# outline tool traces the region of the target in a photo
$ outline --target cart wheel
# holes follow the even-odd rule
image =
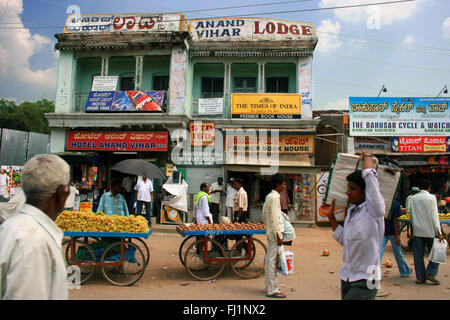
[[[212,259],[215,261],[205,261],[205,254],[204,250],[205,240],[201,239],[194,242],[187,248],[184,259],[186,271],[193,277],[198,280],[210,280],[219,276],[223,271],[225,267],[225,252],[222,246],[217,242],[211,239],[208,239],[207,244],[208,260]]]
[[[149,264],[150,256],[150,251],[145,241],[140,238],[128,238],[130,239],[126,241],[132,242],[140,248],[144,255],[145,256],[146,266]]]
[[[78,240],[74,240],[74,255],[73,260],[80,269],[80,284],[85,283],[92,275],[94,273],[96,258],[95,254],[91,247],[84,242]],[[66,266],[72,266],[72,255],[71,240],[65,240],[62,245],[62,250],[63,250],[66,263]]]
[[[120,264],[121,260],[121,242],[113,243],[106,248],[102,255],[101,260],[102,263],[107,263],[107,265],[102,265],[102,273],[107,280],[114,285],[121,286],[129,286],[137,282],[144,274],[146,265],[146,259],[143,252],[136,244],[126,241],[124,241],[124,253],[125,255],[123,264]],[[119,265],[109,265],[115,263]]]
[[[187,249],[192,243],[196,242],[196,236],[190,236],[186,238],[185,238],[181,244],[179,250],[179,258],[183,266],[185,265],[184,259]]]
[[[231,266],[234,273],[240,277],[246,279],[256,278],[260,276],[264,271],[265,263],[264,263],[267,250],[266,246],[258,239],[252,238],[252,246],[251,250],[247,250],[250,244],[250,238],[244,238],[239,241],[235,244],[231,250]],[[232,260],[238,258],[245,259],[243,260]],[[251,256],[248,254],[251,253]]]

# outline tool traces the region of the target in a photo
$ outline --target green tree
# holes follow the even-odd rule
[[[35,102],[26,101],[19,104],[12,100],[8,100],[0,97],[0,128],[6,128],[16,130],[49,134],[50,130],[47,119],[45,117],[45,113],[52,113],[55,109],[54,102],[44,98]]]

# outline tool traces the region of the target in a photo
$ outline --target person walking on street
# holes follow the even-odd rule
[[[334,231],[333,236],[343,247],[343,264],[339,274],[341,281],[341,296],[343,300],[374,300],[381,280],[380,255],[381,243],[384,236],[384,225],[385,203],[380,191],[374,164],[373,156],[363,151],[361,157],[363,161],[363,170],[356,171],[347,176],[347,194],[350,205],[344,223],[344,227],[338,224],[334,215],[334,198],[331,205],[323,204],[322,211],[328,218]]]
[[[234,178],[230,178],[228,185],[227,183],[226,192],[226,206],[227,210],[226,215],[230,220],[230,221],[234,221],[234,201],[237,191],[233,186],[233,184]]]
[[[247,192],[244,190],[243,185],[243,180],[240,178],[236,178],[233,182],[233,186],[237,191],[234,202],[234,222],[245,223],[246,223],[248,218],[247,214],[248,206],[248,201]]]
[[[210,196],[212,200],[210,204],[211,212],[213,216],[213,221],[214,223],[218,223],[220,213],[221,195],[222,195],[224,191],[223,178],[219,177],[217,182],[211,184],[210,192]]]
[[[420,192],[420,189],[417,187],[412,187],[411,192],[411,194],[407,196],[406,200],[405,201],[406,214],[410,214],[410,200],[412,197],[413,196]]]
[[[63,233],[54,222],[55,217],[63,208],[70,191],[70,167],[64,160],[53,154],[35,155],[24,166],[22,176],[22,188],[26,197],[26,202],[21,208],[19,212],[4,222],[0,227],[0,300],[68,300],[67,272],[66,265],[62,253],[62,245]]]
[[[99,205],[96,212],[102,212],[109,216],[116,215],[129,217],[128,205],[123,195],[119,193],[122,187],[121,183],[115,179],[111,183],[111,187],[110,191],[103,194],[100,200]]]
[[[436,235],[442,242],[443,238],[440,222],[436,197],[430,193],[431,189],[431,183],[429,179],[424,179],[419,182],[420,192],[413,196],[410,200],[411,221],[413,233],[413,251],[415,272],[417,280],[416,284],[422,284],[428,281],[432,284],[437,285],[441,283],[435,278],[438,274],[439,264],[429,261],[427,268],[425,269],[424,257],[425,245],[430,252]]]
[[[282,192],[280,194],[281,209],[287,216],[289,211],[290,201],[289,196],[287,191],[285,187]]]
[[[384,218],[385,224],[385,234],[381,245],[380,262],[381,262],[386,245],[390,240],[394,254],[394,255],[399,271],[402,278],[408,277],[411,273],[411,270],[407,263],[403,257],[400,238],[399,231],[399,226],[398,217],[402,216],[401,209],[401,205],[396,199],[393,204],[393,211],[391,217],[388,219]]]
[[[280,195],[286,187],[284,176],[277,174],[272,177],[271,183],[272,185],[272,191],[267,196],[264,203],[262,216],[264,225],[266,229],[267,241],[267,251],[265,259],[265,290],[266,296],[274,298],[284,298],[287,296],[280,291],[277,280],[277,271],[276,264],[279,246],[283,245],[283,239],[284,225],[281,208],[280,199]]]
[[[208,195],[210,186],[206,183],[202,183],[200,187],[201,191],[196,194],[194,198],[194,216],[196,224],[213,224],[213,216],[210,211],[209,204],[212,200],[209,194]]]
[[[142,213],[142,206],[145,205],[146,214],[149,226],[151,229],[152,203],[154,201],[153,192],[153,185],[152,181],[143,175],[142,180],[138,181],[135,187],[136,192],[135,197],[135,203],[137,200],[136,210],[136,214],[139,215]]]

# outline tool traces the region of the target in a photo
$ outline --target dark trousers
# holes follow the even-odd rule
[[[367,284],[367,280],[364,279],[359,281],[349,282],[341,280],[341,294],[342,300],[375,300],[376,296],[378,290],[375,288],[369,289]]]
[[[241,216],[239,217],[238,218],[238,213],[236,210],[234,213],[234,220],[233,222],[243,223],[247,223],[247,212],[241,212]],[[237,242],[245,237],[242,235],[235,235],[233,236],[236,242]],[[237,249],[241,252],[244,246],[242,243]]]
[[[148,221],[149,227],[151,227],[152,205],[152,203],[151,202],[137,201],[136,211],[138,216],[139,215],[142,213],[142,208],[144,203],[145,203],[146,217]]]
[[[417,280],[421,281],[426,279],[426,274],[431,274],[429,275],[437,276],[439,267],[440,264],[429,261],[426,270],[424,260],[425,249],[425,245],[430,253],[432,248],[434,239],[432,238],[417,237],[413,237],[413,245],[414,267]]]
[[[219,204],[211,202],[209,205],[210,207],[211,213],[213,217],[213,223],[218,223],[219,218],[220,210]]]

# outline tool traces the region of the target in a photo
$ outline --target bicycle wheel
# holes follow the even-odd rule
[[[254,238],[244,238],[239,241],[235,244],[231,250],[231,267],[233,272],[240,277],[246,279],[256,278],[260,276],[264,271],[264,263],[267,250],[266,246],[259,240]],[[242,260],[232,260],[234,259],[244,259]],[[251,250],[248,249],[251,244]]]
[[[128,241],[124,241],[124,260],[123,264],[120,264],[121,260],[121,242],[117,242],[110,245],[106,248],[102,255],[101,260],[102,263],[107,263],[110,265],[102,265],[102,272],[104,276],[111,284],[119,286],[129,286],[137,282],[144,274],[146,265],[145,264],[146,259],[141,249],[135,244]],[[114,263],[117,265],[112,265],[108,263]]]
[[[210,280],[219,276],[223,271],[225,267],[225,252],[222,246],[214,240],[208,239],[207,244],[207,257],[205,257],[205,240],[201,239],[196,241],[189,246],[186,251],[184,261],[187,272],[193,277],[198,280]],[[215,261],[208,261],[213,260]]]
[[[73,262],[76,267],[77,265],[80,269],[80,284],[84,283],[91,277],[94,272],[96,260],[96,256],[94,252],[89,245],[84,242],[78,240],[74,240],[74,250],[72,250],[71,243],[72,241],[68,240],[62,243],[62,249],[64,254],[66,262],[66,266],[71,266]]]
[[[192,243],[196,242],[196,237],[194,236],[189,236],[183,240],[179,248],[179,258],[183,266],[185,265],[184,259],[187,249]]]
[[[400,235],[401,247],[404,251],[408,252],[413,250],[412,247],[412,240],[411,236],[412,236],[411,224],[407,222],[401,222],[400,227]]]
[[[133,243],[139,247],[145,256],[146,266],[149,264],[150,256],[150,251],[145,241],[140,238],[129,238],[129,240],[128,241]]]

